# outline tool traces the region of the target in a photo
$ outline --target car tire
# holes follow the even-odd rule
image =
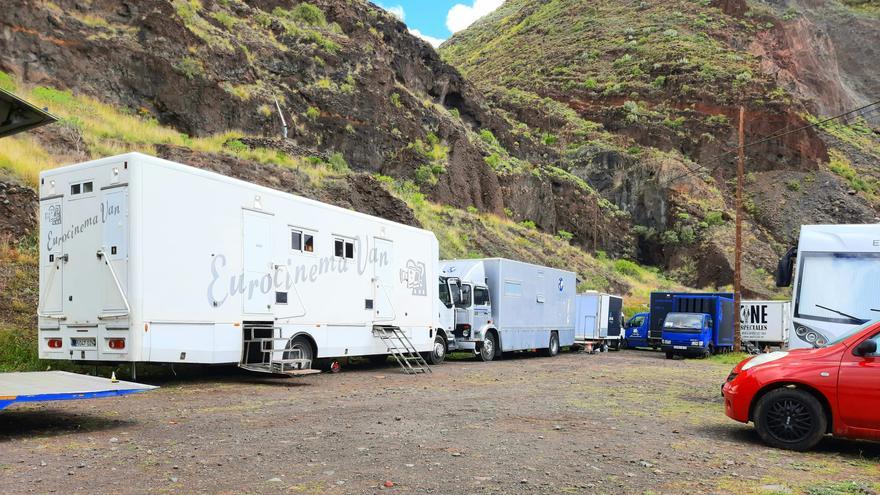
[[[548,343],[548,347],[541,350],[542,355],[546,357],[555,357],[559,352],[560,347],[558,334],[554,332],[551,332],[550,339]]]
[[[621,339],[620,342],[619,346],[619,350],[624,350],[628,348],[628,343],[626,339]]]
[[[493,360],[497,351],[497,339],[494,333],[488,333],[485,338],[478,352],[478,356],[482,362],[488,362]]]
[[[424,355],[427,362],[431,365],[439,365],[444,362],[447,348],[445,339],[438,334],[435,338],[434,344],[432,350]]]
[[[755,427],[762,441],[771,446],[787,450],[804,451],[813,448],[827,433],[828,421],[821,403],[809,392],[794,388],[780,388],[769,392],[760,398],[755,407],[754,420]]]
[[[671,352],[666,352],[665,354],[665,358],[668,360],[670,360],[674,358],[674,354]]]

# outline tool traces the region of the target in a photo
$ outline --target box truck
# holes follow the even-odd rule
[[[734,310],[733,299],[718,294],[674,294],[669,299],[669,310],[663,318],[661,348],[667,359],[672,359],[675,355],[704,357],[714,354],[732,351],[734,340]]]
[[[623,339],[622,330],[622,315],[623,301],[622,297],[593,291],[589,291],[576,295],[575,300],[576,313],[575,322],[575,347],[585,347],[606,346],[619,351]]]
[[[574,301],[576,277],[573,272],[500,258],[477,259],[441,261],[439,284],[444,310],[440,314],[440,328],[453,329],[447,343],[450,350],[473,350],[483,361],[490,361],[504,352],[539,349],[546,355],[555,356],[561,347],[574,345]]]
[[[39,358],[89,362],[237,364],[249,370],[289,374],[308,373],[314,359],[393,354],[409,371],[428,369],[419,353],[433,356],[438,299],[435,285],[439,244],[432,232],[337,207],[139,153],[130,153],[42,172],[40,178],[40,239]]]
[[[759,352],[766,348],[785,348],[788,344],[790,320],[790,302],[786,301],[760,300],[741,301],[740,314],[740,332],[742,343],[745,349],[753,353]]]
[[[822,347],[864,324],[880,317],[880,293],[877,289],[877,281],[880,277],[880,224],[858,225],[802,225],[798,243],[780,259],[776,274],[776,285],[780,287],[792,287],[789,349]]]
[[[700,293],[668,292],[656,291],[651,293],[650,298],[650,315],[648,319],[649,328],[648,335],[648,345],[658,349],[661,345],[663,326],[666,314],[673,310],[674,300],[674,296],[681,295],[706,295],[710,296],[715,295],[726,298],[733,299],[733,294],[725,292],[713,293]]]

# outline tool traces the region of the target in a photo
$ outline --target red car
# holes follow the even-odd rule
[[[813,447],[828,433],[841,437],[880,440],[880,354],[877,347],[880,342],[880,321],[874,321],[855,329],[823,348],[794,350],[759,355],[743,361],[734,368],[723,387],[726,416],[744,423],[753,422],[761,439],[771,446],[794,450],[807,450]]]

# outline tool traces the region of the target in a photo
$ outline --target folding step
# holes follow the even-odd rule
[[[299,350],[286,348],[289,339],[282,337],[281,328],[266,324],[245,325],[244,332],[244,351],[239,367],[249,371],[281,375],[296,376],[320,373],[320,371],[311,369],[311,360],[303,358]]]
[[[389,326],[373,326],[373,332],[374,336],[382,340],[388,351],[395,359],[405,374],[432,373],[431,368],[414,346],[411,341],[399,327]]]

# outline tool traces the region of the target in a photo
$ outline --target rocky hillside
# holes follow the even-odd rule
[[[0,328],[32,328],[36,304],[36,188],[39,170],[102,156],[138,150],[353,209],[432,229],[439,237],[443,257],[504,256],[577,270],[583,287],[629,294],[631,309],[641,307],[651,289],[683,287],[654,269],[635,264],[636,244],[632,217],[596,191],[588,182],[548,160],[558,152],[541,135],[523,136],[503,110],[494,107],[431,47],[410,35],[404,25],[382,10],[363,1],[196,0],[78,1],[11,0],[0,17],[0,85],[59,115],[59,124],[0,141]],[[29,334],[0,331],[0,366],[29,367],[9,362],[33,354]],[[600,138],[603,132],[592,124],[575,119],[585,136]],[[288,139],[283,139],[278,107],[288,124]],[[572,112],[558,105],[552,111],[567,115]]]
[[[746,106],[746,142],[753,142],[780,131],[803,127],[819,118],[875,101],[880,93],[880,77],[872,66],[878,58],[876,43],[864,43],[880,36],[880,18],[869,2],[855,8],[829,0],[796,0],[768,4],[729,0],[695,2],[658,0],[637,2],[561,0],[508,0],[503,6],[441,46],[442,56],[488,97],[490,104],[525,133],[541,136],[554,151],[534,161],[552,164],[585,180],[633,219],[639,260],[664,266],[693,286],[732,280],[732,191],[739,105]],[[880,155],[875,113],[866,113],[863,119],[852,119],[763,141],[747,149],[747,287],[751,293],[767,293],[761,281],[804,223],[877,222],[878,162]],[[553,118],[551,107],[562,107],[570,117]],[[598,139],[580,132],[585,126],[604,134]]]
[[[628,293],[635,308],[654,287],[722,287],[732,280],[730,165],[738,105],[747,105],[749,139],[806,123],[876,95],[877,75],[867,63],[877,46],[854,39],[855,34],[876,39],[877,19],[872,0],[854,7],[817,0],[796,0],[768,5],[725,0],[720,3],[650,0],[637,3],[513,0],[449,41],[438,53],[388,13],[362,0],[55,0],[9,0],[0,19],[0,87],[16,91],[62,117],[60,123],[33,133],[0,141],[0,314],[0,325],[20,325],[33,314],[35,274],[32,240],[35,226],[35,186],[39,169],[130,150],[144,151],[310,197],[435,230],[444,256],[507,256],[577,269],[584,287]],[[747,285],[749,295],[773,295],[768,272],[803,222],[875,221],[878,206],[880,149],[871,121],[860,120],[802,132],[749,147]],[[279,109],[288,125],[288,138],[283,139]]]

